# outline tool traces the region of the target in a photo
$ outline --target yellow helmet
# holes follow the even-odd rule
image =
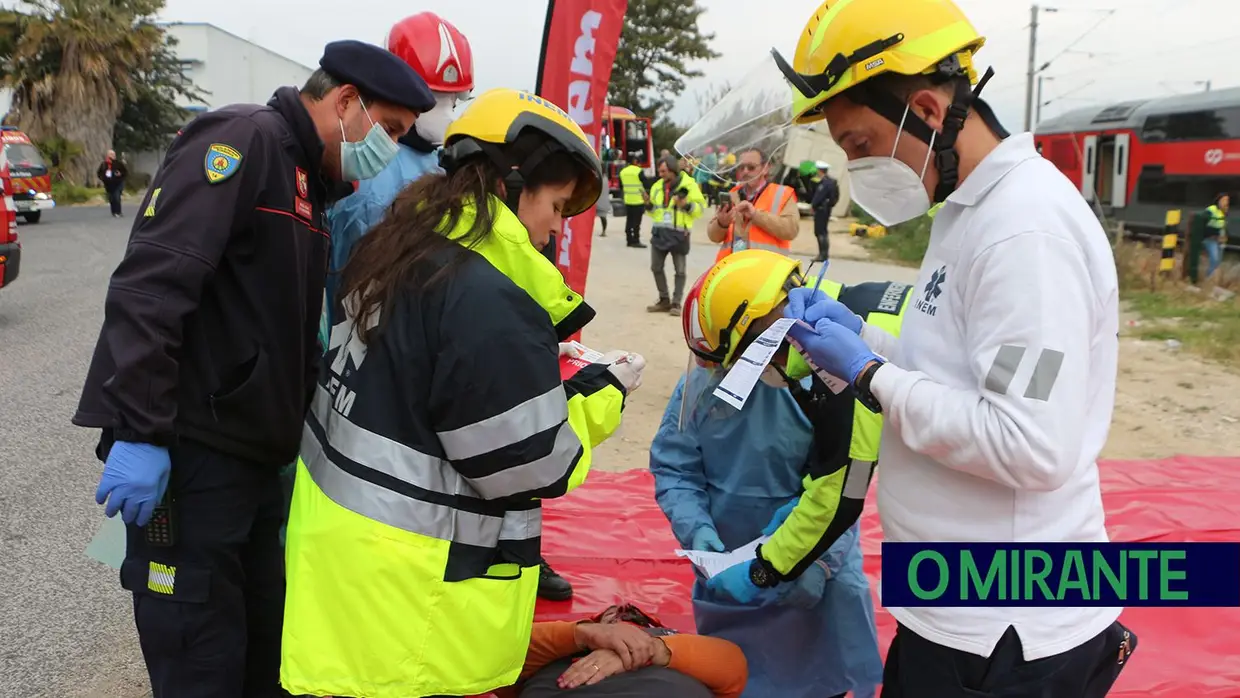
[[[769,314],[786,298],[790,290],[804,284],[800,262],[772,251],[751,249],[728,255],[700,277],[686,296],[682,316],[685,341],[700,362],[730,366],[737,347],[753,321]]]
[[[971,84],[978,80],[971,57],[986,42],[952,0],[828,0],[818,8],[801,33],[790,68],[777,54],[779,66],[794,88],[793,118],[795,123],[808,123],[822,119],[821,105],[846,90],[884,73],[907,75],[967,75]]]
[[[446,171],[451,172],[467,160],[482,154],[508,173],[504,180],[508,191],[509,206],[513,207],[526,180],[547,157],[557,152],[566,152],[581,165],[582,175],[578,180],[572,198],[562,214],[567,217],[579,214],[587,210],[597,202],[602,188],[602,166],[592,144],[580,127],[561,109],[550,102],[533,94],[508,88],[496,88],[479,95],[447,129],[441,163]],[[548,147],[537,148],[533,153],[516,155],[509,148],[527,129],[537,132],[548,138]]]

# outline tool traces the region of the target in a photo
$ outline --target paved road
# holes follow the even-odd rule
[[[103,516],[92,498],[101,467],[93,456],[93,433],[70,424],[102,315],[102,297],[109,275],[122,254],[131,219],[113,220],[105,207],[59,209],[47,212],[39,225],[18,225],[24,256],[19,280],[10,288],[0,289],[0,508],[0,696],[7,698],[134,698],[148,694],[132,622],[130,598],[119,588],[116,572],[84,556],[85,549]]]

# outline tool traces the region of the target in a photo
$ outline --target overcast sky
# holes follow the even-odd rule
[[[1240,27],[1235,22],[1236,0],[1055,0],[1056,14],[1042,13],[1037,63],[1052,62],[1045,72],[1042,118],[1087,105],[1138,97],[1167,96],[1204,89],[1197,81],[1211,80],[1215,89],[1240,85]],[[345,0],[168,0],[164,20],[208,22],[312,67],[316,65],[324,43],[345,37],[382,43],[391,24],[411,13],[431,9],[455,24],[472,42],[478,87],[533,88],[546,9],[545,0]],[[700,67],[706,75],[690,84],[672,113],[674,119],[689,124],[699,115],[695,95],[721,80],[738,80],[773,46],[790,56],[798,33],[820,0],[698,0],[707,8],[701,19],[702,30],[715,33],[714,47],[723,57]],[[1023,127],[1030,5],[1020,0],[958,0],[989,42],[978,56],[981,65],[993,65],[997,73],[985,92],[1006,126],[1015,132]]]

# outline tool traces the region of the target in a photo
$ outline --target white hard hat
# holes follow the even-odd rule
[[[816,168],[820,170],[829,170],[830,166],[827,162],[823,161],[818,161],[814,164],[816,164]]]

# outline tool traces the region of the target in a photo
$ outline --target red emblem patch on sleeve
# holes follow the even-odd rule
[[[306,172],[298,166],[295,172],[295,178],[297,195],[304,199],[308,198],[308,177]]]

